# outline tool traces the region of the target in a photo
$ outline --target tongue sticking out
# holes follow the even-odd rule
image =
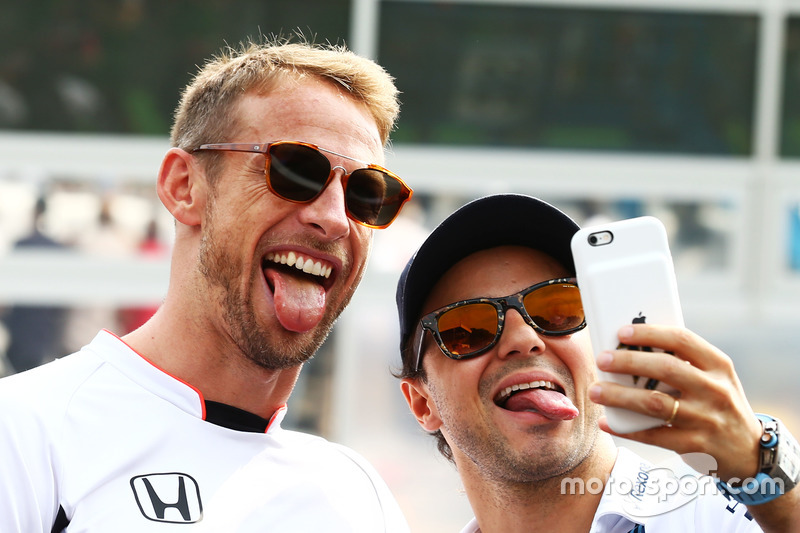
[[[273,288],[274,302],[276,315],[281,324],[288,330],[298,332],[305,332],[316,326],[322,318],[325,310],[326,296],[324,288],[304,275],[285,272],[274,269],[265,269],[265,275],[268,281]]]
[[[571,420],[578,416],[578,410],[569,399],[563,394],[552,390],[538,389],[530,389],[524,391],[518,392],[511,396],[504,405],[504,408],[511,411],[534,411],[552,420]]]

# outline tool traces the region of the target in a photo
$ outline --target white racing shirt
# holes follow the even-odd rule
[[[697,474],[682,463],[665,466],[654,465],[626,448],[621,447],[607,484],[594,487],[588,484],[562,484],[562,491],[602,490],[603,494],[593,520],[590,533],[705,533],[713,531],[724,533],[757,533],[762,531],[747,510],[745,505],[729,500],[719,492],[710,477]],[[462,529],[461,533],[481,533],[477,522],[474,518]]]
[[[304,532],[408,532],[407,523],[386,484],[366,461],[350,449],[307,434],[281,429],[285,406],[268,421],[228,406],[205,401],[198,390],[158,369],[109,332],[104,331],[79,352],[27,372],[0,380],[0,531],[32,533],[57,531],[78,532]]]

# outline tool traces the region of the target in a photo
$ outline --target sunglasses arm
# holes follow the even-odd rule
[[[194,152],[210,150],[244,152],[255,153],[267,153],[270,145],[269,143],[263,144],[241,143],[214,143],[210,144],[205,144],[191,151]]]
[[[411,355],[415,355],[414,370],[415,372],[419,370],[421,361],[422,351],[422,347],[424,339],[425,330],[420,322],[417,327],[413,338],[410,346],[413,350]]]

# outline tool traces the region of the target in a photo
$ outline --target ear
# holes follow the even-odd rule
[[[188,226],[195,226],[201,223],[205,205],[206,183],[203,171],[196,163],[194,157],[189,153],[179,148],[171,148],[165,155],[160,168],[157,186],[157,193],[163,204],[177,221]]]
[[[405,378],[401,382],[401,389],[411,411],[422,428],[429,432],[433,432],[441,428],[442,422],[435,404],[425,383],[421,379]]]

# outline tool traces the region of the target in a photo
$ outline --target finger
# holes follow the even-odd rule
[[[673,406],[669,417],[665,421],[663,425],[666,427],[672,427],[676,421],[680,406],[680,402],[678,398],[674,398]]]
[[[589,398],[594,402],[609,407],[616,407],[626,409],[655,418],[670,422],[674,427],[680,420],[684,418],[685,410],[676,409],[676,399],[665,393],[654,390],[645,390],[628,387],[609,382],[600,382],[592,385],[589,390]]]
[[[673,428],[663,426],[635,432],[627,433],[619,433],[612,430],[608,424],[606,416],[601,416],[598,422],[600,429],[612,435],[646,444],[658,446],[666,449],[670,449],[679,453],[686,453],[694,450],[686,446],[686,439],[682,436],[680,432],[675,432]]]
[[[686,390],[703,386],[703,381],[700,371],[684,360],[670,354],[661,352],[645,352],[629,350],[617,350],[599,353],[596,361],[599,369],[607,372],[652,378],[670,385],[677,389]]]
[[[716,367],[721,360],[727,359],[727,356],[704,339],[688,329],[671,326],[643,324],[627,325],[620,329],[618,334],[620,341],[624,344],[632,346],[645,346],[662,349],[690,362],[694,366],[704,370]]]
[[[611,429],[605,416],[600,417],[598,424],[600,429],[610,434],[627,439],[672,450],[680,454],[694,452],[706,453],[714,457],[718,463],[718,474],[723,479],[734,477],[742,479],[751,476],[756,469],[758,461],[758,438],[761,429],[754,416],[745,423],[735,424],[736,430],[734,434],[715,431],[711,424],[692,422],[694,416],[699,416],[698,413],[688,413],[684,411],[684,402],[680,401],[677,415],[671,427],[664,425],[649,429],[623,434],[616,432]]]

